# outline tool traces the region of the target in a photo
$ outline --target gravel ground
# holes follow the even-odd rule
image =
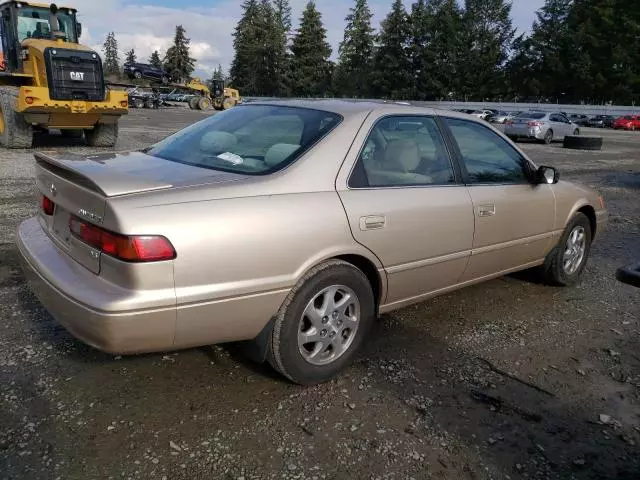
[[[381,317],[360,360],[335,381],[308,389],[290,385],[266,367],[246,360],[233,345],[121,358],[103,354],[74,340],[65,330],[55,324],[29,291],[19,268],[13,234],[18,223],[33,214],[36,209],[32,154],[28,151],[0,152],[0,479],[411,479],[438,478],[465,479],[639,479],[640,470],[640,291],[615,282],[615,268],[640,257],[640,132],[597,131],[606,138],[603,152],[566,151],[559,145],[522,144],[536,162],[559,167],[563,177],[593,186],[605,195],[611,215],[610,227],[595,246],[581,285],[566,289],[546,287],[525,274],[504,277]],[[122,121],[119,150],[143,147],[204,116],[200,111],[176,110],[135,110]],[[61,138],[39,139],[38,148],[61,148]],[[75,146],[76,152],[91,152],[84,147]]]

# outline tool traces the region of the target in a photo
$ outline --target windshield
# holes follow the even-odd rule
[[[53,39],[49,19],[51,14],[49,8],[25,6],[17,10],[17,29],[19,43],[29,38],[44,39]],[[75,15],[70,11],[60,8],[57,13],[60,31],[65,34],[65,41],[73,43],[77,43],[75,24]]]
[[[167,138],[149,149],[146,153],[168,160],[206,168],[244,174],[261,175],[272,173],[292,163],[314,144],[340,123],[342,117],[334,113],[304,108],[264,105],[249,105],[236,107],[199,122]]]
[[[518,118],[535,119],[541,119],[545,117],[547,113],[539,112],[522,112],[517,115]]]

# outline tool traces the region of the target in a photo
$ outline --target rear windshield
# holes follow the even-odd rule
[[[266,105],[248,105],[236,107],[208,118],[172,135],[149,149],[146,153],[168,160],[216,170],[245,174],[262,175],[271,173],[281,169],[292,163],[314,144],[339,124],[343,118],[338,114],[306,108],[302,108]]]
[[[547,113],[537,112],[522,112],[517,115],[517,118],[536,119],[541,119],[545,117]]]

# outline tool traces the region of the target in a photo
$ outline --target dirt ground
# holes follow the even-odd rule
[[[121,358],[103,354],[78,342],[51,319],[25,285],[13,239],[14,228],[36,210],[32,153],[28,151],[0,152],[0,479],[424,479],[640,479],[640,290],[620,284],[613,278],[616,267],[640,259],[640,132],[597,131],[606,139],[603,152],[568,151],[557,145],[522,144],[537,163],[557,166],[564,178],[587,184],[603,192],[611,214],[610,225],[594,248],[582,282],[574,288],[552,288],[539,284],[530,274],[511,275],[381,317],[360,359],[335,381],[308,389],[290,385],[267,367],[247,361],[233,345]],[[135,110],[122,121],[118,151],[143,147],[204,116],[200,111],[178,110]],[[59,147],[62,139],[39,139],[39,148]],[[75,146],[76,152],[91,152],[85,147]]]

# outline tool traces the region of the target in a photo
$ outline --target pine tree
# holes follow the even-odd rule
[[[291,49],[293,54],[291,64],[293,94],[302,97],[318,97],[325,96],[329,91],[331,79],[331,63],[329,59],[332,51],[330,46],[326,39],[326,30],[323,25],[321,13],[317,10],[314,1],[309,1],[304,10],[300,22],[300,26],[296,35],[293,40]]]
[[[403,4],[402,0],[394,0],[391,11],[381,24],[381,29],[378,39],[378,46],[375,52],[374,61],[374,71],[372,75],[373,91],[374,96],[378,97],[396,99],[405,99],[411,97],[413,84],[412,77],[412,65],[410,53],[411,25]]]
[[[275,14],[275,20],[277,28],[277,34],[274,39],[275,41],[274,47],[276,51],[275,60],[276,63],[274,67],[277,78],[277,90],[276,94],[279,96],[286,96],[290,94],[291,90],[291,67],[290,63],[291,59],[288,46],[288,37],[290,33],[292,24],[291,15],[291,8],[289,0],[273,0],[273,7]]]
[[[525,38],[523,34],[515,40],[513,47],[514,53],[508,65],[509,79],[512,94],[516,96],[529,97],[548,98],[558,101],[568,91],[567,78],[569,74],[565,57],[569,40],[569,32],[567,20],[573,0],[546,0],[545,5],[536,12],[536,19],[533,24],[531,36]]]
[[[172,78],[178,81],[184,81],[188,79],[195,68],[195,64],[196,60],[190,56],[190,39],[186,37],[186,30],[179,24],[176,28],[173,45],[167,50],[164,61],[164,67],[168,72]]]
[[[163,66],[161,58],[158,51],[156,49],[151,55],[149,58],[148,63],[157,68],[162,68]]]
[[[125,55],[125,64],[131,64],[136,63],[137,57],[133,48],[132,49],[126,52]]]
[[[212,76],[212,80],[217,81],[224,81],[226,77],[224,71],[222,67],[223,66],[219,64],[217,68],[213,72]]]
[[[428,43],[430,39],[431,27],[431,17],[426,5],[425,0],[419,0],[413,4],[409,20],[410,27],[409,54],[411,65],[412,87],[412,98],[418,100],[425,100],[430,98],[430,94],[433,90],[431,72],[432,71],[433,59],[432,51],[427,48]]]
[[[356,0],[345,20],[347,24],[344,33],[344,37],[339,49],[339,59],[334,78],[334,87],[338,96],[359,97],[366,97],[371,93],[370,76],[372,69],[372,59],[374,44],[374,31],[371,25],[372,14],[366,0]]]
[[[506,0],[466,0],[462,21],[462,29],[460,33],[462,44],[459,81],[460,93],[467,98],[475,98],[480,100],[496,98],[504,91],[506,85],[505,66],[515,33],[511,18],[511,3]]]
[[[103,68],[105,76],[113,75],[118,76],[120,75],[120,64],[117,41],[114,32],[110,32],[107,36],[102,49],[104,53],[104,57]]]

